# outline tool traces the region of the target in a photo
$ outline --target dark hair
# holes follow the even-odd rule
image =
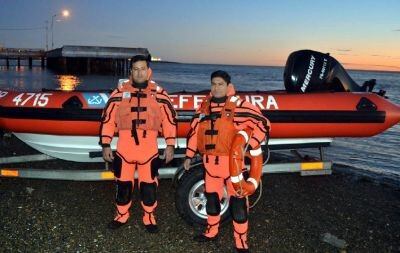
[[[135,62],[142,61],[146,61],[147,67],[149,67],[151,59],[151,55],[150,54],[146,55],[142,54],[140,54],[133,56],[130,60],[130,68],[131,70],[132,66]]]
[[[228,84],[232,83],[231,82],[231,78],[229,74],[225,71],[221,70],[216,70],[218,71],[214,71],[211,75],[211,80],[216,77],[220,77],[221,78]]]

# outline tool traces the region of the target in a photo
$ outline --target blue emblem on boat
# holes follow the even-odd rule
[[[87,103],[89,108],[104,108],[108,100],[109,95],[105,93],[83,93],[85,99]]]

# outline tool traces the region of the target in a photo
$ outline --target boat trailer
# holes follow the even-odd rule
[[[34,155],[30,155],[6,157],[0,158],[0,177],[17,178],[45,179],[56,180],[91,181],[114,180],[114,176],[109,163],[105,163],[104,169],[95,169],[69,170],[57,168],[50,169],[30,168],[6,167],[7,164],[13,164],[40,161],[56,160],[56,158],[43,154],[38,154]],[[298,159],[298,161],[292,162],[269,162],[263,165],[263,174],[274,173],[289,173],[298,172],[301,176],[324,175],[331,175],[332,162],[325,160],[324,153],[324,148],[330,145],[330,142],[317,144],[319,145],[313,148],[319,148],[319,157],[310,157],[301,155],[299,149],[289,149]],[[181,165],[185,157],[184,150],[177,150],[174,160],[171,163],[171,167],[164,167],[159,169],[159,178],[173,178],[181,175],[185,171]],[[101,156],[101,152],[96,151],[89,155],[96,157]],[[84,168],[86,163],[81,163]],[[137,173],[134,177],[137,178]],[[279,150],[280,148],[275,148]]]

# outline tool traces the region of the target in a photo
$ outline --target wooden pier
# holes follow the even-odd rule
[[[10,66],[10,60],[17,60],[17,66],[20,67],[21,65],[21,60],[28,60],[28,64],[30,68],[32,68],[33,62],[33,60],[41,60],[41,66],[44,67],[45,65],[45,55],[46,53],[44,49],[19,48],[0,48],[0,59],[6,60],[6,65],[8,69]]]
[[[28,60],[29,67],[31,68],[34,60],[40,59],[42,67],[46,67],[58,73],[67,74],[102,74],[127,75],[129,68],[129,59],[133,56],[138,54],[149,55],[148,49],[144,48],[101,47],[96,46],[64,46],[47,52],[42,49],[12,48],[0,48],[0,60],[5,58],[7,69],[10,65],[10,60],[17,60],[17,66],[21,67],[21,60]]]
[[[110,47],[86,46],[65,46],[46,52],[47,62],[47,67],[57,72],[79,74],[109,74],[122,75],[126,76],[128,74],[129,64],[129,59],[133,56],[139,54],[149,55],[148,49],[144,48],[132,48]]]

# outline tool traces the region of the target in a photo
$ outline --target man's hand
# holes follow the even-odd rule
[[[114,158],[113,153],[110,147],[103,147],[102,151],[103,155],[103,159],[108,162],[112,162]]]
[[[190,164],[191,166],[191,159],[190,158],[186,158],[184,162],[183,166],[185,170],[189,170],[191,168]]]
[[[174,155],[174,146],[170,145],[168,145],[165,149],[164,153],[165,157],[165,163],[167,164],[173,159]]]

